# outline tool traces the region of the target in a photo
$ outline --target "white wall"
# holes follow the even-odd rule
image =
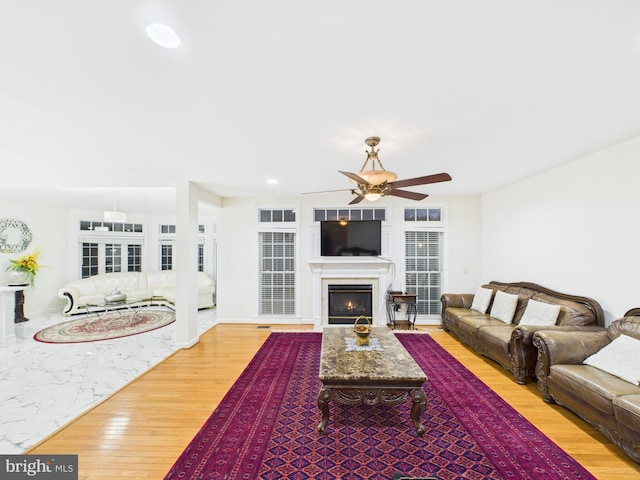
[[[67,212],[58,208],[30,201],[27,195],[15,197],[15,201],[0,201],[0,218],[12,218],[20,220],[26,224],[34,237],[24,252],[12,254],[0,254],[0,282],[5,285],[8,283],[8,276],[5,270],[10,264],[10,260],[14,260],[39,248],[42,253],[39,258],[39,264],[43,266],[40,270],[35,279],[34,287],[24,290],[25,298],[24,311],[27,318],[32,315],[54,311],[61,307],[65,302],[57,297],[58,290],[66,282],[67,242]]]
[[[293,208],[297,211],[298,231],[298,249],[299,307],[298,316],[301,321],[312,321],[313,311],[312,273],[308,263],[309,257],[318,255],[313,239],[313,208],[348,208],[345,199],[334,196],[315,195],[290,198],[270,199],[252,198],[227,198],[217,215],[218,242],[218,322],[228,322],[269,321],[256,318],[258,311],[258,208]],[[392,230],[388,252],[396,264],[397,273],[394,287],[403,288],[402,261],[403,235],[402,223],[404,207],[414,207],[443,206],[447,219],[447,233],[448,237],[447,266],[449,275],[446,279],[445,290],[457,292],[474,292],[481,279],[480,246],[481,230],[480,217],[481,207],[479,196],[468,197],[432,197],[419,203],[393,198],[385,198],[375,203],[375,207],[387,207],[388,217]]]
[[[621,316],[631,307],[640,306],[640,294],[637,277],[640,266],[640,235],[638,181],[640,177],[640,137],[634,139],[484,195],[482,199],[482,281],[531,281],[562,292],[592,297],[599,301],[605,311],[608,323]]]

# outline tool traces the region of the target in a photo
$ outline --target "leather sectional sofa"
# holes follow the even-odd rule
[[[126,294],[128,298],[136,298],[154,305],[165,305],[171,307],[175,306],[176,276],[175,272],[168,270],[166,271],[142,272],[122,272],[101,274],[70,282],[58,291],[58,296],[67,300],[67,303],[63,310],[64,314],[86,313],[86,303],[98,303],[104,300],[105,296],[117,289]],[[198,309],[214,307],[214,299],[215,287],[213,279],[203,272],[198,272]]]
[[[537,332],[533,340],[539,351],[537,366],[538,384],[544,400],[549,403],[554,402],[571,410],[606,436],[626,453],[633,460],[640,463],[640,388],[637,384],[640,380],[638,372],[640,359],[637,343],[629,338],[640,340],[640,307],[627,312],[624,317],[613,322],[606,330],[595,332],[568,332],[546,331]],[[597,367],[583,363],[592,359],[594,354],[602,353],[607,346],[609,351],[603,358],[608,359]],[[612,353],[612,343],[622,339],[631,343],[627,349]],[[635,371],[627,381],[629,367]]]
[[[535,376],[538,351],[532,342],[534,333],[540,330],[556,330],[573,331],[586,329],[593,330],[604,330],[604,315],[600,303],[590,298],[566,294],[554,291],[533,283],[524,282],[512,283],[492,282],[481,287],[492,290],[491,299],[485,314],[471,309],[475,294],[456,294],[446,293],[441,296],[442,306],[442,326],[444,330],[453,333],[464,343],[483,355],[497,362],[504,368],[512,372],[517,383],[524,384],[530,378]],[[560,307],[554,325],[519,325],[530,300],[534,300],[533,304],[547,304]],[[492,307],[498,291],[511,295],[516,302],[512,320],[508,322],[491,317]]]

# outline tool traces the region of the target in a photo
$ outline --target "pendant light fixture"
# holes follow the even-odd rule
[[[117,196],[116,190],[114,187],[113,204],[113,210],[108,210],[104,211],[103,216],[103,222],[114,223],[122,223],[126,222],[127,218],[127,214],[124,212],[118,211],[117,206],[117,200],[116,196]]]

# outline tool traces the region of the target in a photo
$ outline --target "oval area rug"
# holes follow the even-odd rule
[[[175,312],[156,310],[134,310],[122,312],[110,312],[99,316],[92,314],[45,328],[34,335],[34,340],[46,343],[75,343],[88,342],[112,339],[139,334],[160,328],[175,322]]]

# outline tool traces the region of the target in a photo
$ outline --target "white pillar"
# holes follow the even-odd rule
[[[177,185],[176,232],[176,249],[173,268],[176,273],[176,342],[179,348],[189,348],[199,342],[198,325],[197,292],[197,259],[198,245],[197,241],[198,227],[198,201],[195,188],[189,181],[181,180]]]
[[[15,316],[15,292],[26,289],[24,286],[0,286],[0,343],[15,338],[14,318]]]

